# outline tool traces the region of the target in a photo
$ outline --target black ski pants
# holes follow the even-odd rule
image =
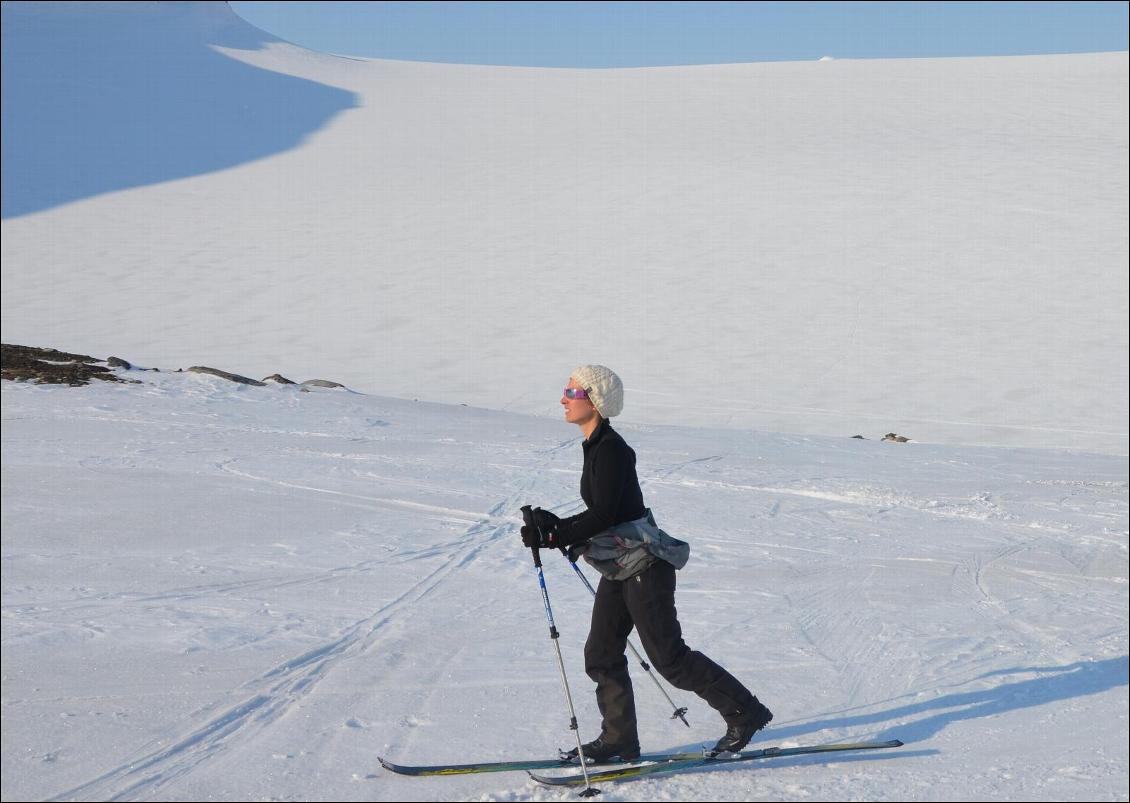
[[[674,601],[676,581],[674,566],[659,559],[644,571],[628,580],[614,581],[602,578],[597,589],[589,635],[585,647],[586,672],[597,685],[596,691],[598,706],[602,716],[602,737],[611,744],[638,745],[634,696],[625,653],[627,639],[634,626],[652,667],[674,687],[695,693],[727,719],[751,703],[753,695],[727,671],[703,654],[689,649],[683,640]]]

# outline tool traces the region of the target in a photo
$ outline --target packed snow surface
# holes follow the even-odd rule
[[[575,426],[538,417],[287,386],[246,387],[210,375],[119,371],[144,383],[78,388],[3,383],[3,787],[5,799],[318,799],[322,800],[569,799],[570,793],[538,788],[521,773],[411,779],[385,773],[376,758],[423,764],[553,756],[573,738],[532,561],[518,538],[521,505],[540,505],[563,515],[580,511],[581,438]],[[907,746],[881,754],[790,758],[604,787],[605,799],[1119,800],[1127,797],[1127,472],[1124,458],[1066,451],[966,447],[640,425],[626,419],[616,426],[637,451],[643,493],[662,528],[692,543],[691,561],[678,575],[677,605],[686,640],[734,672],[774,710],[775,720],[752,747],[898,737]],[[564,560],[550,553],[544,569],[583,735],[595,737],[600,719],[581,658],[592,598]],[[675,702],[690,707],[688,731],[634,663],[642,742],[646,750],[692,749],[721,735],[722,722],[699,699],[673,690]]]
[[[574,365],[602,362],[625,378],[627,406],[614,425],[636,450],[645,500],[664,529],[692,545],[676,598],[686,641],[736,673],[776,714],[751,747],[898,737],[906,746],[876,754],[787,757],[605,787],[603,800],[1127,800],[1128,794],[1128,126],[1128,54],[725,65],[617,70],[553,70],[348,59],[309,52],[253,28],[222,3],[3,3],[2,341],[121,358],[163,371],[118,370],[138,384],[2,385],[2,790],[4,800],[571,800],[516,773],[411,779],[381,770],[378,756],[409,765],[551,756],[574,742],[535,573],[518,537],[523,504],[580,512],[581,433],[561,419],[556,400]],[[565,561],[547,554],[546,577],[583,738],[595,738],[600,722],[582,656],[592,600]],[[686,729],[636,668],[642,746],[647,750],[694,749],[719,737],[723,723],[696,698],[673,692],[692,724]],[[203,365],[246,375],[338,380],[350,389],[245,386],[175,369]]]

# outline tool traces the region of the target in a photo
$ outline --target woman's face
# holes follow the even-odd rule
[[[564,409],[564,417],[567,422],[575,424],[583,424],[591,420],[593,416],[598,415],[595,406],[586,398],[569,399],[564,393],[560,401]],[[570,378],[567,387],[580,389],[581,385],[574,379]]]

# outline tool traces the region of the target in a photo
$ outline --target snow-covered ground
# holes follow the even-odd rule
[[[566,709],[532,564],[517,537],[523,503],[577,512],[581,448],[577,427],[541,417],[282,386],[243,387],[209,375],[131,372],[144,385],[3,386],[3,786],[5,799],[568,799],[514,774],[415,779],[386,774],[376,757],[414,764],[545,756],[570,743]],[[688,642],[728,666],[773,708],[777,718],[755,745],[899,737],[907,747],[878,756],[797,758],[605,787],[605,799],[1111,800],[1127,797],[1127,472],[1124,458],[1063,451],[945,446],[631,424],[618,425],[637,450],[645,498],[664,528],[692,542],[692,560],[679,576],[678,608]],[[600,721],[581,659],[591,599],[563,559],[549,559],[545,571],[584,735],[594,736]],[[648,749],[686,748],[718,737],[722,723],[696,698],[673,694],[690,709],[691,730],[672,720],[660,694],[636,671],[642,740]]]
[[[220,3],[101,4],[92,12],[55,2],[4,4],[2,339],[174,367],[204,364],[259,377],[279,372],[335,378],[362,392],[552,415],[561,372],[585,361],[612,365],[634,393],[636,421],[839,435],[901,433],[921,440],[1127,451],[1128,322],[1128,64],[1126,52],[1042,57],[799,62],[604,70],[560,70],[357,60],[312,53],[259,32]]]
[[[2,797],[6,799],[566,800],[516,774],[417,779],[388,775],[376,759],[423,763],[546,756],[573,740],[533,568],[517,537],[522,504],[579,511],[580,436],[555,407],[571,367],[607,363],[627,380],[627,406],[615,424],[637,451],[645,498],[663,528],[693,544],[676,599],[687,640],[742,678],[777,714],[755,746],[896,737],[907,746],[878,755],[789,758],[603,788],[610,800],[1127,800],[1128,749],[1128,62],[1126,53],[1014,58],[757,64],[623,70],[547,70],[354,60],[310,53],[249,27],[222,3],[3,3],[2,339],[173,369],[201,364],[249,375],[342,380],[355,391],[243,386],[197,373],[120,371],[141,384],[71,388],[2,382],[2,409]],[[599,718],[581,659],[591,599],[565,562],[545,568],[584,737],[595,736]],[[722,726],[702,703],[677,692],[693,728],[672,722],[660,695],[637,679],[644,749],[689,748],[716,739]],[[876,440],[890,430],[916,439],[904,445]]]

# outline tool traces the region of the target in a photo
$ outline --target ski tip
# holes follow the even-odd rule
[[[399,774],[411,774],[408,768],[390,761],[378,755],[378,762],[380,763],[381,767],[388,771]]]

